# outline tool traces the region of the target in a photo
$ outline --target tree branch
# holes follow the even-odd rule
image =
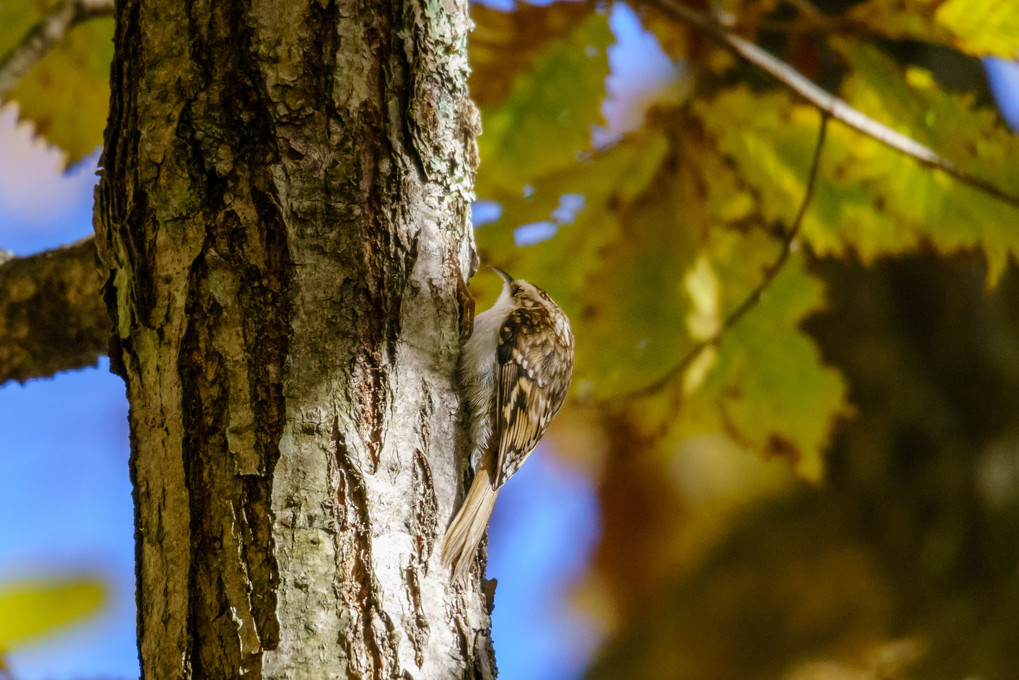
[[[59,6],[32,28],[18,44],[0,58],[0,101],[3,101],[19,82],[45,55],[52,47],[61,41],[72,27],[91,18],[114,15],[115,7],[113,0],[66,0],[65,4]]]
[[[34,377],[48,377],[59,371],[94,365],[100,355],[105,355],[112,325],[100,293],[101,280],[95,261],[94,239],[90,237],[76,243],[32,256],[16,258],[0,252],[0,385],[12,379],[21,382]]]
[[[787,262],[799,233],[802,222],[813,195],[830,113],[821,110],[821,123],[804,196],[791,227],[783,238],[780,253],[772,264],[766,269],[760,282],[744,299],[737,307],[726,316],[723,322],[713,335],[695,344],[678,363],[655,381],[639,389],[612,399],[617,400],[648,396],[663,388],[685,372],[702,351],[711,346],[719,345],[725,332],[732,328],[747,312],[759,303],[763,295]]]
[[[752,43],[730,32],[708,17],[697,12],[675,0],[649,0],[656,6],[674,18],[703,32],[743,59],[769,74],[786,87],[829,116],[901,153],[910,156],[922,164],[942,171],[962,183],[984,192],[1019,209],[1019,195],[1012,194],[985,180],[958,168],[955,164],[924,145],[875,120],[819,87],[789,65]]]

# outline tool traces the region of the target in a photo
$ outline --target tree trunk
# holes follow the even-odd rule
[[[468,217],[476,163],[477,112],[467,96],[467,0],[366,2],[121,0],[118,5],[111,107],[96,206],[97,247],[118,345],[110,359],[128,382],[135,496],[140,654],[144,679],[185,678],[485,678],[495,674],[488,629],[490,605],[475,575],[465,588],[453,589],[435,548],[462,494],[466,460],[454,374],[460,339],[470,330],[471,310],[465,282],[477,265]]]

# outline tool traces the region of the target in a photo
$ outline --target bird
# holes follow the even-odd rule
[[[571,381],[575,342],[568,317],[543,289],[522,279],[515,279],[501,269],[493,268],[503,281],[501,293],[492,307],[476,316],[472,335],[462,346],[458,368],[458,377],[468,407],[473,460],[478,460],[475,476],[464,502],[450,524],[442,541],[441,557],[444,567],[451,568],[454,580],[462,580],[469,570],[490,518],[499,490],[528,458],[563,404]]]

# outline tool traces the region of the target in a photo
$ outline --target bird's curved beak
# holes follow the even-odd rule
[[[505,283],[512,283],[514,279],[508,273],[498,267],[492,266],[490,267],[503,279]]]

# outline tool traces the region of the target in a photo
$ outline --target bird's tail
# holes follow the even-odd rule
[[[471,563],[484,534],[499,491],[491,486],[489,473],[482,467],[477,473],[465,500],[446,532],[442,547],[442,564],[448,568],[452,564],[454,578],[460,581],[469,570]]]

